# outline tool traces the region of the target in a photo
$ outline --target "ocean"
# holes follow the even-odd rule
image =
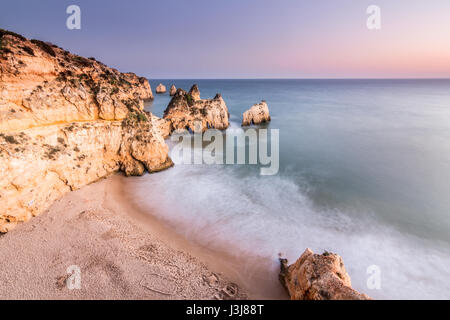
[[[318,253],[329,251],[341,255],[355,289],[377,299],[450,299],[450,80],[149,80],[153,89],[161,82],[169,89],[172,83],[187,90],[196,82],[199,86],[202,98],[212,98],[217,92],[221,93],[229,109],[232,128],[239,128],[243,112],[263,99],[267,101],[272,119],[267,128],[280,130],[280,167],[277,176],[260,176],[258,165],[186,165],[179,163],[167,171],[128,180],[126,189],[135,203],[169,224],[187,238],[212,249],[223,250],[238,257],[255,256],[270,259],[273,267],[268,272],[276,279],[279,253],[294,262],[307,247]],[[168,94],[155,96],[155,100],[145,108],[161,117],[170,99]],[[379,270],[379,287],[368,285],[372,266]]]

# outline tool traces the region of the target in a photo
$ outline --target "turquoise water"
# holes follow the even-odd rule
[[[171,170],[130,180],[130,189],[137,194],[135,201],[173,225],[187,237],[202,244],[238,255],[249,254],[273,259],[272,275],[276,275],[278,253],[282,253],[292,260],[297,259],[307,246],[317,252],[332,251],[342,256],[355,288],[375,298],[450,298],[450,156],[450,80],[150,80],[153,89],[160,81],[169,88],[171,83],[188,90],[193,83],[199,84],[202,97],[213,97],[218,91],[222,94],[230,112],[233,128],[240,128],[241,114],[253,104],[265,99],[269,105],[272,121],[268,128],[280,129],[280,172],[274,176],[260,176],[258,166],[233,166],[177,165]],[[367,288],[367,268],[371,265],[379,266],[381,273],[381,289]],[[157,96],[147,108],[160,117],[171,98],[167,94]]]

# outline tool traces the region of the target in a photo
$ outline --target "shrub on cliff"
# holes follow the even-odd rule
[[[8,143],[13,144],[18,144],[20,143],[16,140],[14,136],[4,136],[4,140]]]
[[[146,113],[135,111],[131,111],[130,113],[129,111],[127,118],[121,123],[124,125],[132,125],[137,123],[141,123],[148,122],[149,120],[145,114]]]
[[[0,29],[0,38],[1,38],[5,35],[10,35],[20,39],[20,40],[25,41],[26,41],[26,38],[21,35],[11,31],[3,29]]]
[[[74,63],[81,67],[92,67],[93,63],[93,61],[80,56],[75,56],[73,59]]]
[[[192,106],[194,102],[194,100],[191,94],[187,93],[185,96],[185,98],[189,106]]]
[[[54,49],[48,44],[42,41],[34,39],[32,39],[31,42],[36,45],[42,50],[51,56],[54,57],[56,56]]]
[[[27,46],[24,46],[20,47],[20,48],[27,53],[32,56],[35,56],[34,50],[31,48]]]

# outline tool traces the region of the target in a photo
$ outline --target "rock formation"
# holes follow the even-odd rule
[[[176,92],[176,88],[175,85],[172,84],[171,88],[170,89],[170,96],[174,96]]]
[[[157,92],[155,93],[160,94],[166,93],[166,87],[162,84],[161,83],[157,86],[156,91]]]
[[[213,99],[199,99],[195,100],[191,95],[182,89],[179,88],[166,109],[164,113],[164,119],[170,121],[171,125],[171,131],[178,129],[187,129],[195,132],[195,122],[201,123],[203,132],[210,128],[213,128],[221,130],[228,128],[229,124],[229,113],[226,105],[221,95],[217,94]],[[198,98],[199,96],[199,91],[193,87],[192,92],[198,92]]]
[[[341,257],[335,254],[326,252],[321,255],[313,253],[310,249],[306,249],[299,259],[293,264],[289,266],[286,259],[280,259],[281,264],[280,281],[287,290],[292,300],[361,300],[370,299],[367,295],[359,293],[351,287],[351,281],[349,276],[346,271]]]
[[[45,210],[66,192],[77,189],[119,170],[128,175],[142,175],[144,171],[155,172],[170,167],[172,162],[168,155],[168,148],[163,139],[167,125],[165,121],[143,111],[143,100],[153,98],[148,80],[131,73],[121,73],[92,58],[87,59],[70,53],[54,45],[36,40],[30,40],[9,31],[0,30],[0,228],[0,232],[8,232],[19,222],[26,221]]]
[[[259,124],[263,123],[268,122],[271,120],[268,107],[266,101],[263,100],[261,103],[253,105],[251,108],[243,113],[243,117],[242,126],[248,126],[252,124]]]
[[[190,95],[194,101],[200,100],[201,99],[200,97],[200,93],[199,88],[197,84],[194,84],[191,88],[189,92]]]

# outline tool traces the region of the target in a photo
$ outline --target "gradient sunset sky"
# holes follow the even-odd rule
[[[162,1],[144,0],[89,0],[78,1],[52,0],[33,1],[27,0],[2,0],[0,15],[0,27],[20,33],[28,37],[49,41],[82,56],[94,56],[99,60],[124,72],[131,71],[150,78],[444,78],[450,78],[450,0],[312,0],[308,1],[296,0],[166,0]],[[68,30],[66,26],[66,7],[71,4],[79,4],[82,14],[82,30]],[[366,26],[366,8],[373,3],[381,8],[382,28],[378,31],[369,31]]]

